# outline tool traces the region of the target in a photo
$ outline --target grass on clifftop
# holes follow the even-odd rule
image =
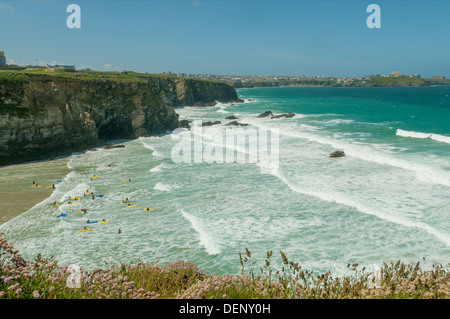
[[[84,81],[112,81],[122,83],[134,82],[145,83],[150,79],[175,79],[180,77],[174,75],[158,74],[140,73],[132,71],[121,72],[113,71],[74,70],[67,70],[60,68],[54,69],[43,67],[33,68],[22,70],[0,70],[0,85],[2,82],[11,83],[28,82],[30,76],[43,76],[43,75],[57,78],[78,79]],[[213,82],[204,80],[196,79],[196,81]]]
[[[197,268],[194,264],[184,261],[178,261],[164,265],[139,263],[135,264],[116,264],[103,269],[88,271],[80,270],[77,275],[68,265],[61,266],[52,258],[43,258],[40,254],[33,261],[25,261],[0,232],[0,299],[226,299],[400,299],[404,298],[425,299],[450,299],[450,271],[439,265],[433,265],[433,269],[428,271],[421,270],[419,262],[415,265],[406,265],[400,262],[383,265],[379,273],[374,274],[358,268],[357,264],[347,266],[352,275],[341,277],[334,277],[329,273],[314,275],[312,271],[303,270],[299,264],[289,260],[284,253],[280,251],[283,268],[277,271],[271,268],[272,252],[267,252],[266,264],[256,272],[252,270],[244,274],[246,265],[253,264],[251,254],[247,248],[244,258],[239,252],[239,259],[242,268],[241,275],[215,275]],[[72,282],[76,287],[70,288]]]

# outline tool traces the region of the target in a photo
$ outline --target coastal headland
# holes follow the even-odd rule
[[[0,71],[0,166],[67,155],[93,147],[104,145],[108,140],[121,139],[129,139],[163,133],[179,127],[178,116],[173,107],[190,105],[197,106],[209,106],[219,102],[230,102],[239,100],[235,90],[230,84],[218,82],[158,75],[154,75],[131,72],[110,72],[53,70],[45,68],[34,71]]]

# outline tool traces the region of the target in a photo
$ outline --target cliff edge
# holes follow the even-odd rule
[[[215,101],[229,102],[238,100],[236,92],[231,86],[224,83],[178,78],[133,74],[123,75],[119,73],[107,74],[80,73],[68,74],[62,72],[51,74],[16,72],[0,72],[0,165],[10,164],[50,158],[56,156],[66,155],[92,147],[102,145],[109,139],[129,139],[161,133],[178,128],[178,115],[172,107],[194,105],[213,105]]]

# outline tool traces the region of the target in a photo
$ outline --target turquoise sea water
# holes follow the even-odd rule
[[[448,264],[450,256],[450,86],[417,88],[269,88],[239,89],[238,94],[246,103],[220,104],[214,107],[186,107],[176,109],[181,118],[205,121],[222,121],[221,125],[211,126],[216,131],[225,132],[226,116],[235,115],[240,123],[249,123],[241,132],[271,130],[278,132],[279,153],[276,169],[263,170],[264,162],[243,161],[177,163],[171,154],[181,139],[175,140],[176,132],[124,142],[125,148],[92,151],[73,155],[68,165],[71,171],[57,187],[51,197],[20,216],[1,226],[0,230],[24,256],[32,258],[39,253],[56,258],[60,263],[77,265],[89,269],[116,262],[168,262],[184,259],[214,273],[240,273],[239,253],[249,249],[258,268],[263,266],[267,250],[274,250],[274,263],[281,265],[278,250],[285,252],[289,259],[300,263],[304,269],[343,275],[349,262],[364,265],[398,261],[417,262],[429,267],[434,263]],[[268,109],[275,114],[293,112],[295,117],[274,119],[256,117]],[[220,140],[203,139],[201,150],[219,150]],[[89,220],[109,219],[108,223],[91,225],[88,232],[77,232]],[[90,188],[96,194],[106,194],[100,198],[84,197],[82,191]],[[341,158],[328,158],[333,150],[343,150],[347,156]],[[68,196],[80,196],[81,200],[67,206]],[[127,197],[138,207],[128,207],[120,202]],[[62,212],[69,213],[66,217],[56,218]],[[249,144],[248,155],[255,152]],[[62,202],[59,206],[52,206],[53,201]],[[231,150],[243,150],[238,145]],[[87,213],[77,212],[86,207]],[[155,211],[144,211],[147,206]]]

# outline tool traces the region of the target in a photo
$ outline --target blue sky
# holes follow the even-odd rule
[[[81,68],[89,67],[96,70],[131,70],[150,73],[173,72],[243,75],[255,74],[274,75],[300,75],[357,76],[390,73],[396,69],[403,74],[421,74],[423,78],[441,74],[450,77],[450,1],[342,1],[300,0],[278,1],[240,0],[195,0],[85,1],[81,0],[63,1],[0,1],[0,50],[4,50],[9,63],[26,64],[71,64]],[[65,25],[68,14],[65,9],[72,2],[81,7],[81,29],[70,29]],[[369,29],[366,24],[367,5],[377,3],[381,9],[381,29]]]

